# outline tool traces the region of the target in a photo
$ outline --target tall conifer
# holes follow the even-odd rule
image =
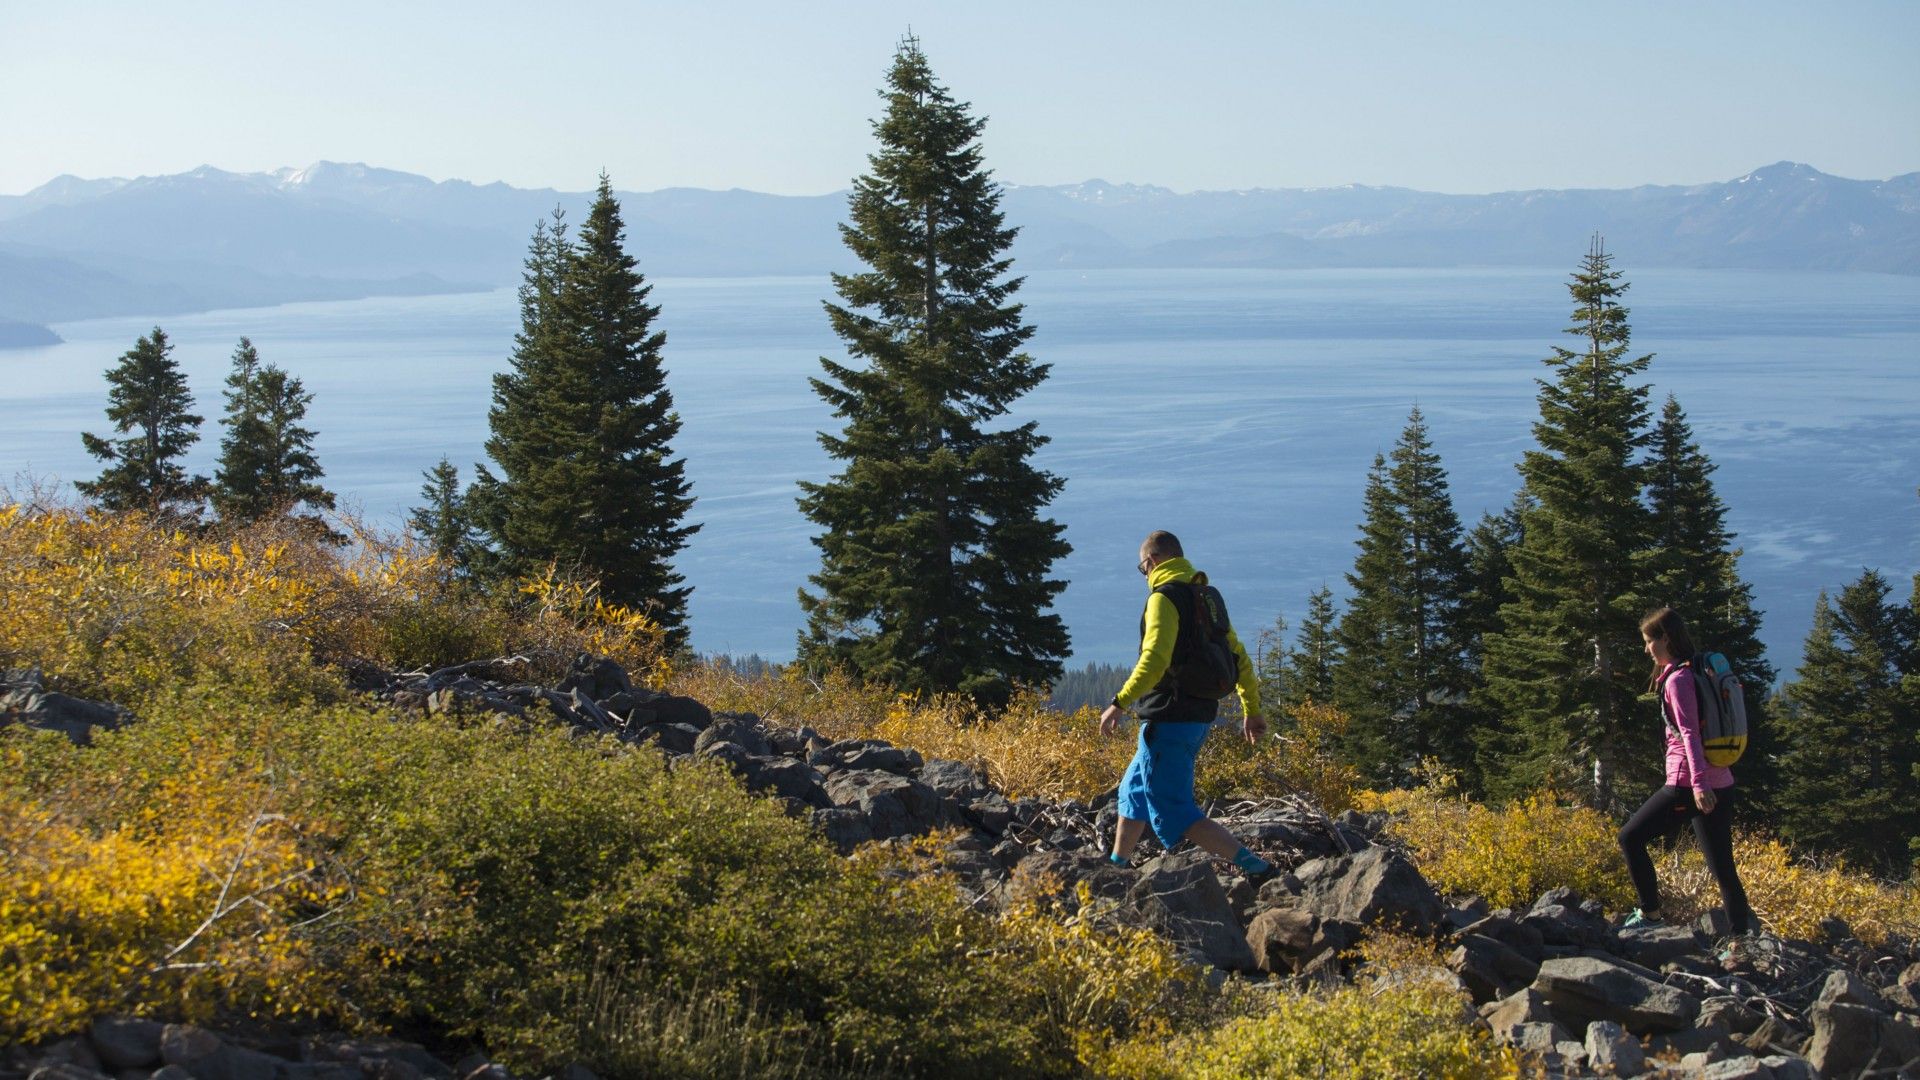
[[[163,515],[196,515],[206,487],[205,477],[189,477],[180,461],[190,446],[199,440],[198,427],[203,418],[190,412],[193,403],[186,379],[171,356],[172,344],[159,326],[142,338],[105,374],[109,384],[107,417],[124,438],[114,439],[82,433],[86,452],[108,464],[95,480],[75,483],[80,492],[110,510],[143,510]]]
[[[683,460],[672,457],[671,443],[681,426],[661,361],[666,336],[652,325],[660,309],[648,301],[651,289],[624,247],[624,223],[608,177],[602,174],[595,200],[576,240],[569,240],[557,213],[553,226],[536,226],[520,291],[522,320],[510,371],[496,375],[487,452],[502,474],[479,468],[475,510],[490,536],[493,569],[511,575],[534,573],[549,562],[598,581],[602,598],[647,609],[667,628],[672,645],[685,644],[688,588],[670,562],[700,526],[683,523],[693,502]]]
[[[312,447],[315,432],[302,424],[313,395],[305,390],[301,382],[273,364],[263,364],[248,337],[239,339],[227,380],[225,429],[211,496],[212,507],[223,524],[246,524],[306,506],[310,512],[296,516],[333,536],[314,511],[335,509],[335,496],[319,483],[324,474]]]
[[[1825,851],[1838,851],[1887,873],[1908,870],[1916,853],[1911,844],[1920,837],[1920,705],[1913,692],[1918,673],[1911,665],[1919,634],[1913,609],[1889,599],[1890,586],[1880,574],[1868,569],[1833,601],[1821,594],[1797,679],[1785,688],[1778,723],[1781,730],[1780,789],[1776,801],[1780,829],[1792,840]]]
[[[1643,584],[1651,518],[1641,498],[1645,469],[1635,458],[1647,439],[1647,386],[1636,383],[1653,357],[1628,358],[1630,328],[1621,298],[1627,288],[1597,237],[1568,287],[1575,304],[1570,333],[1584,342],[1581,352],[1557,347],[1545,363],[1556,372],[1553,381],[1539,380],[1540,419],[1533,425],[1538,448],[1527,452],[1520,466],[1528,507],[1522,512],[1522,540],[1510,550],[1512,600],[1502,608],[1502,630],[1488,639],[1485,666],[1488,694],[1506,728],[1490,743],[1485,782],[1494,794],[1511,795],[1548,783],[1584,783],[1595,805],[1611,804],[1621,769],[1654,771],[1657,724],[1641,701],[1648,672],[1637,626],[1647,606]]]
[[[1344,654],[1334,672],[1335,699],[1353,720],[1349,732],[1356,763],[1380,783],[1407,783],[1420,763],[1430,757],[1459,772],[1471,763],[1465,703],[1471,684],[1463,607],[1468,586],[1468,562],[1444,469],[1430,442],[1424,418],[1416,406],[1392,454],[1392,468],[1378,456],[1368,483],[1359,555],[1348,580],[1354,591],[1338,633]]]
[[[1334,701],[1334,674],[1341,661],[1341,646],[1336,630],[1339,616],[1330,587],[1324,585],[1309,595],[1306,612],[1287,660],[1287,669],[1290,677],[1284,688],[1283,704],[1291,709],[1310,702],[1329,704]]]
[[[473,521],[468,497],[461,489],[457,467],[444,457],[431,469],[423,471],[422,504],[411,511],[408,522],[445,568],[448,576],[465,573],[471,565],[479,538]]]
[[[826,483],[802,483],[801,510],[817,527],[822,566],[799,596],[808,621],[798,646],[805,663],[844,665],[863,677],[911,691],[967,693],[986,703],[1004,699],[1015,683],[1043,685],[1057,677],[1069,640],[1062,620],[1049,609],[1065,582],[1047,577],[1054,562],[1069,552],[1061,525],[1040,515],[1064,482],[1030,464],[1032,455],[1047,442],[1034,423],[1009,424],[1003,418],[1049,371],[1021,349],[1034,332],[1012,298],[1021,285],[1004,253],[1017,232],[1007,227],[978,140],[984,124],[937,82],[916,39],[902,42],[887,77],[885,115],[873,125],[880,145],[854,187],[842,239],[868,269],[833,279],[841,303],[825,305],[832,326],[854,363],[821,360],[826,377],[811,384],[846,426],[820,442],[844,469]]]

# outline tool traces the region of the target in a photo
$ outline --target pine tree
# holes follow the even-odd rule
[[[1477,674],[1483,670],[1486,638],[1501,628],[1500,609],[1512,600],[1506,583],[1513,573],[1511,552],[1523,535],[1523,514],[1530,504],[1523,494],[1499,514],[1487,512],[1467,537],[1467,585],[1461,612],[1462,635],[1466,642],[1468,663]]]
[[[1379,783],[1407,783],[1423,760],[1434,759],[1457,772],[1471,764],[1466,697],[1472,686],[1463,611],[1468,585],[1468,560],[1443,467],[1430,442],[1424,418],[1416,406],[1392,455],[1392,469],[1378,456],[1368,483],[1359,555],[1348,581],[1354,592],[1338,631],[1344,655],[1334,674],[1335,699],[1349,715],[1352,760]]]
[[[444,456],[437,465],[422,474],[425,480],[421,493],[424,504],[411,510],[409,522],[451,576],[464,574],[471,564],[478,538],[466,496],[461,490],[457,468]]]
[[[1255,644],[1253,661],[1263,706],[1276,715],[1285,713],[1291,686],[1295,678],[1292,668],[1291,655],[1286,643],[1287,623],[1283,615],[1276,615],[1272,624],[1259,632]]]
[[[1309,595],[1306,614],[1298,632],[1295,645],[1287,660],[1289,677],[1281,702],[1288,710],[1309,703],[1331,704],[1334,699],[1334,673],[1341,661],[1341,646],[1336,633],[1339,616],[1329,587],[1324,585]]]
[[[962,691],[987,704],[1004,699],[1015,684],[1046,685],[1059,675],[1069,636],[1050,604],[1066,583],[1048,578],[1051,565],[1069,551],[1059,524],[1040,515],[1064,484],[1029,461],[1047,441],[1032,422],[1010,426],[1002,421],[1016,400],[1044,380],[1049,368],[1020,350],[1034,332],[1011,299],[1021,285],[1004,253],[1012,240],[978,141],[984,125],[937,82],[916,39],[902,42],[887,78],[886,115],[873,126],[881,147],[869,157],[870,172],[856,180],[842,239],[868,269],[833,279],[841,303],[825,305],[833,328],[858,366],[821,358],[826,377],[811,384],[846,426],[838,435],[820,434],[822,445],[845,468],[826,483],[802,483],[801,510],[818,527],[822,566],[799,596],[808,621],[797,643],[804,664],[844,666],[864,678],[919,692]]]
[[[188,411],[193,403],[186,379],[171,356],[172,347],[163,330],[156,326],[150,335],[141,338],[105,375],[109,384],[107,415],[117,433],[130,436],[114,440],[83,432],[82,437],[87,453],[109,464],[95,480],[75,483],[80,492],[110,511],[142,510],[164,516],[197,517],[206,486],[205,477],[189,476],[179,460],[200,437],[197,429],[204,419]]]
[[[665,335],[652,327],[660,308],[647,302],[651,289],[624,248],[624,222],[605,174],[577,240],[569,240],[561,217],[535,228],[520,292],[522,324],[509,371],[495,376],[487,453],[502,471],[498,479],[483,466],[478,471],[475,511],[494,549],[489,569],[517,577],[553,563],[598,581],[600,595],[611,602],[644,607],[667,629],[671,645],[685,645],[688,588],[670,562],[700,526],[683,522],[693,503],[683,459],[672,458],[671,442],[682,426],[661,364]]]
[[[329,529],[313,511],[335,509],[335,496],[318,483],[324,474],[311,445],[316,432],[301,424],[314,395],[305,391],[301,381],[273,364],[263,364],[249,338],[241,337],[232,359],[232,369],[227,380],[225,428],[211,499],[216,514],[223,524],[247,524],[280,514],[290,514],[335,539],[343,539]],[[308,514],[294,514],[301,505],[309,508]]]
[[[1363,520],[1354,570],[1345,576],[1352,593],[1334,632],[1341,654],[1332,671],[1332,698],[1351,718],[1342,755],[1376,783],[1401,766],[1395,736],[1401,732],[1404,707],[1397,667],[1413,650],[1411,631],[1398,608],[1406,577],[1407,529],[1389,486],[1384,455],[1375,455],[1363,496]]]
[[[1781,730],[1779,828],[1791,841],[1826,851],[1837,851],[1886,873],[1909,870],[1913,842],[1920,835],[1920,713],[1911,691],[1915,672],[1909,667],[1917,639],[1914,610],[1888,599],[1889,585],[1879,573],[1868,569],[1833,602],[1821,594],[1797,679],[1785,688],[1778,724]]]
[[[1627,287],[1597,237],[1568,287],[1576,305],[1568,332],[1585,340],[1582,352],[1557,347],[1545,363],[1557,372],[1554,381],[1539,380],[1540,417],[1533,428],[1539,447],[1526,453],[1520,469],[1529,506],[1522,514],[1522,541],[1510,550],[1512,600],[1502,608],[1503,629],[1488,639],[1485,669],[1489,697],[1508,728],[1487,744],[1495,759],[1485,762],[1486,786],[1496,795],[1513,795],[1547,783],[1568,784],[1587,772],[1594,805],[1610,806],[1621,770],[1652,772],[1659,728],[1650,701],[1640,702],[1648,672],[1637,625],[1647,606],[1642,582],[1651,518],[1641,499],[1645,469],[1635,458],[1647,439],[1647,386],[1633,383],[1653,357],[1628,358],[1628,310],[1619,302]]]

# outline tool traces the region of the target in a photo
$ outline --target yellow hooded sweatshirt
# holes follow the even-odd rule
[[[1157,591],[1149,595],[1145,611],[1141,654],[1129,678],[1114,699],[1114,704],[1127,709],[1157,687],[1170,667],[1179,628],[1178,610],[1172,600]],[[1252,662],[1234,631],[1229,627],[1227,638],[1238,664],[1237,692],[1244,715],[1257,715],[1260,710],[1259,689]],[[1203,585],[1207,584],[1206,574],[1198,571],[1182,556],[1161,562],[1153,568],[1148,579],[1149,588],[1156,590],[1172,581]]]

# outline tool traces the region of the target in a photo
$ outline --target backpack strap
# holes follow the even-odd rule
[[[1667,683],[1683,672],[1687,674],[1695,691],[1697,723],[1703,726],[1702,737],[1703,739],[1706,703],[1706,692],[1701,685],[1696,657],[1674,664],[1671,672],[1660,683],[1659,702],[1663,718],[1676,736],[1684,738],[1684,733],[1668,709],[1665,691]]]

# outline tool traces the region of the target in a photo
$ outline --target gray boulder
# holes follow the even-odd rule
[[[1700,951],[1701,943],[1690,926],[1641,926],[1616,931],[1616,947],[1619,955],[1648,967],[1655,968],[1680,957]]]
[[[1467,926],[1461,933],[1478,935],[1495,940],[1537,963],[1544,959],[1544,942],[1538,930],[1504,915],[1491,914]]]
[[[1884,1013],[1892,1011],[1889,1004],[1867,981],[1851,971],[1836,968],[1827,977],[1812,1007],[1842,1003],[1862,1006]]]
[[[555,689],[562,693],[579,691],[587,698],[596,702],[610,698],[617,694],[634,690],[631,679],[623,667],[611,658],[603,655],[581,653],[574,658],[566,675]]]
[[[94,729],[116,729],[135,719],[130,711],[118,705],[78,698],[45,689],[41,674],[36,670],[10,670],[0,674],[0,728],[16,723],[32,728],[58,732],[77,745],[89,745]]]
[[[1148,924],[1170,940],[1204,955],[1213,966],[1234,971],[1253,971],[1258,967],[1241,922],[1204,855],[1172,854],[1145,863],[1129,892],[1130,903]]]
[[[1124,901],[1138,875],[1137,871],[1117,866],[1104,857],[1093,853],[1053,850],[1034,852],[1019,860],[1013,869],[1009,884],[1009,899],[1013,901],[1031,901],[1057,905],[1070,912],[1079,910],[1078,888],[1084,882],[1091,897],[1097,900]]]
[[[1731,1058],[1703,1064],[1695,1075],[1704,1080],[1774,1080],[1775,1072],[1760,1059],[1748,1056]]]
[[[1504,997],[1531,984],[1538,974],[1539,964],[1501,942],[1478,934],[1464,934],[1458,940],[1458,945],[1446,958],[1448,968],[1460,978],[1476,1002],[1485,1002]]]
[[[867,815],[855,808],[831,807],[813,810],[810,816],[811,824],[842,854],[850,854],[858,845],[872,840],[874,836]]]
[[[713,743],[723,741],[737,744],[756,757],[764,757],[772,755],[774,751],[763,729],[757,721],[740,715],[723,713],[718,715],[696,738],[693,749],[697,753]]]
[[[1521,1054],[1535,1057],[1558,1056],[1560,1044],[1572,1041],[1567,1031],[1557,1022],[1528,1021],[1513,1025],[1506,1033],[1506,1043]]]
[[[964,813],[967,819],[994,836],[1003,835],[1014,819],[1014,806],[999,792],[990,791],[966,804]]]
[[[1553,1018],[1545,999],[1529,987],[1481,1008],[1480,1013],[1489,1026],[1496,1040],[1504,1045],[1511,1045],[1514,1037],[1513,1032],[1520,1024],[1535,1023],[1551,1023]]]
[[[1819,1080],[1808,1061],[1798,1056],[1783,1054],[1774,1054],[1758,1059],[1772,1070],[1773,1080]]]
[[[634,736],[637,741],[655,743],[664,751],[670,754],[692,754],[702,729],[688,724],[661,722],[645,724],[634,730]]]
[[[957,824],[950,806],[935,791],[916,780],[881,770],[848,770],[833,774],[826,783],[826,792],[835,805],[856,808],[866,815],[875,839],[922,834],[937,826]]]
[[[967,763],[955,759],[928,759],[918,770],[918,780],[943,795],[965,805],[991,794],[991,789],[983,772]],[[1011,804],[1007,811],[1011,816]]]
[[[1548,890],[1519,921],[1537,930],[1546,944],[1579,947],[1605,946],[1613,933],[1596,905],[1584,899],[1574,890],[1565,887]]]
[[[922,766],[923,761],[918,751],[896,747],[882,740],[872,739],[849,739],[833,743],[822,749],[813,752],[808,756],[807,763],[830,773],[845,769],[864,771],[883,771],[910,777]]]
[[[1722,1025],[1735,1035],[1747,1035],[1758,1029],[1766,1018],[1760,1013],[1748,1007],[1734,996],[1717,996],[1703,1001],[1695,1026]]]
[[[170,1024],[163,1029],[160,1041],[161,1059],[169,1066],[176,1066],[187,1071],[197,1080],[274,1080],[282,1062],[272,1056],[227,1043],[214,1033],[191,1025]]]
[[[1780,1053],[1797,1055],[1804,1049],[1807,1039],[1807,1033],[1782,1018],[1768,1016],[1753,1031],[1741,1037],[1740,1042],[1757,1054],[1771,1054]]]
[[[1368,925],[1388,925],[1416,931],[1431,929],[1440,919],[1445,908],[1438,895],[1410,861],[1391,848],[1373,846],[1352,855],[1320,858],[1301,865],[1294,872],[1302,887],[1300,895],[1304,905],[1318,915]]]
[[[96,1019],[89,1028],[88,1037],[104,1068],[111,1071],[146,1068],[159,1064],[161,1056],[161,1039],[165,1026],[154,1021],[125,1016],[109,1016]]]
[[[798,800],[814,808],[827,808],[834,804],[823,788],[820,776],[814,769],[794,759],[776,756],[750,757],[745,762],[742,775],[749,790],[770,793],[776,796]]]
[[[1532,987],[1545,999],[1556,1017],[1583,1029],[1594,1020],[1614,1020],[1635,1033],[1678,1031],[1688,1027],[1698,1014],[1698,1003],[1686,994],[1605,961],[1587,956],[1550,959],[1543,963]]]
[[[1586,1061],[1593,1069],[1621,1077],[1632,1077],[1646,1071],[1646,1059],[1639,1040],[1625,1031],[1618,1023],[1611,1021],[1595,1021],[1588,1025],[1585,1042]]]

